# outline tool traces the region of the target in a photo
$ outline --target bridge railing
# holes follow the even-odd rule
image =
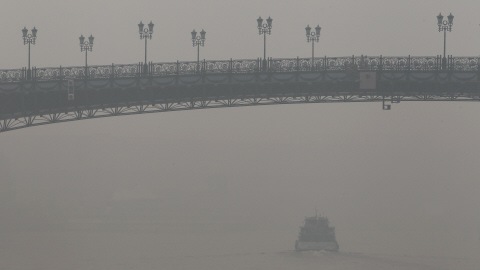
[[[450,58],[451,64],[450,62],[450,66],[452,70],[461,71],[480,71],[480,58],[476,57],[453,57],[455,58]]]
[[[150,63],[146,65],[142,63],[122,65],[116,64],[82,67],[34,68],[30,71],[24,68],[18,69],[0,70],[0,83],[27,81],[47,81],[69,79],[92,79],[115,78],[124,78],[148,76],[164,76],[198,74],[244,73],[267,72],[308,72],[364,70],[377,71],[471,71],[480,72],[480,57],[449,57],[444,59],[440,56],[422,56],[418,57],[404,56],[397,57],[371,56],[351,56],[349,57],[330,57],[310,58],[298,58],[278,59],[270,58],[266,61],[255,59],[200,61],[196,62],[182,61],[166,63]]]

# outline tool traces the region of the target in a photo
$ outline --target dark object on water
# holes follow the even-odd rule
[[[300,227],[299,236],[295,243],[295,251],[318,250],[337,251],[339,250],[339,246],[336,240],[335,233],[335,228],[329,225],[328,218],[320,216],[316,216],[312,217],[306,217],[304,225]]]

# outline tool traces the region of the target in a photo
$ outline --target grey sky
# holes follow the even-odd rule
[[[32,50],[32,64],[39,66],[83,65],[83,54],[79,51],[78,38],[81,33],[85,35],[93,34],[96,38],[94,51],[90,56],[91,64],[132,63],[143,61],[143,44],[137,33],[137,25],[140,20],[147,22],[151,20],[155,23],[154,34],[149,46],[149,59],[156,62],[195,59],[195,52],[190,42],[190,30],[204,28],[207,32],[207,42],[201,53],[206,59],[254,58],[262,55],[262,39],[256,32],[256,18],[272,16],[273,20],[273,33],[268,39],[268,54],[273,57],[284,57],[309,56],[310,50],[304,36],[304,28],[307,24],[323,26],[321,40],[317,47],[318,55],[341,56],[355,54],[382,55],[425,55],[440,54],[442,50],[442,34],[436,31],[436,16],[440,11],[447,15],[449,11],[455,15],[454,30],[448,36],[448,52],[457,55],[478,55],[478,45],[480,41],[480,29],[477,17],[478,2],[473,0],[451,1],[426,0],[418,1],[368,0],[358,1],[348,0],[332,1],[251,1],[212,0],[204,1],[162,1],[88,0],[82,1],[56,0],[29,1],[25,0],[8,0],[3,3],[0,27],[4,38],[2,44],[2,68],[26,66],[26,48],[22,44],[20,29],[36,26],[39,30],[37,43]]]
[[[429,247],[445,245],[447,239],[438,239],[430,230],[445,231],[472,241],[480,236],[480,186],[479,103],[400,103],[388,112],[382,111],[379,103],[365,104],[318,104],[188,111],[91,120],[29,128],[0,134],[0,184],[8,189],[9,215],[15,215],[15,210],[32,209],[49,214],[95,212],[96,207],[105,208],[114,201],[137,198],[161,200],[166,216],[174,220],[189,220],[189,217],[263,224],[272,220],[287,223],[294,239],[303,216],[313,213],[315,208],[328,215],[343,235],[344,243],[359,230],[368,235],[370,230],[396,231],[389,237],[399,237],[398,232],[410,232],[403,238],[414,241],[416,237],[426,237]],[[192,1],[56,0],[4,0],[0,18],[1,46],[1,69],[26,66],[26,46],[22,45],[21,28],[39,28],[37,43],[32,49],[32,66],[83,65],[84,54],[79,51],[78,38],[80,34],[95,36],[95,44],[89,59],[90,64],[135,63],[143,60],[143,41],[139,40],[137,23],[155,22],[154,37],[149,43],[149,60],[156,62],[195,59],[196,53],[190,42],[190,31],[205,29],[208,36],[200,57],[208,59],[253,58],[261,57],[263,41],[256,29],[257,16],[273,18],[272,34],[267,40],[269,56],[285,58],[310,56],[310,45],[305,41],[304,29],[307,24],[322,26],[322,35],[316,49],[317,55],[339,56],[356,55],[433,55],[442,53],[443,35],[437,31],[435,15],[452,12],[455,16],[453,31],[448,34],[448,54],[477,57],[480,53],[480,2],[471,0],[450,1],[412,0],[259,1],[243,0]],[[448,254],[454,247],[447,247],[437,252]]]

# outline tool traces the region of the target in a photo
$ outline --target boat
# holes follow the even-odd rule
[[[303,251],[312,250],[319,251],[321,250],[338,252],[339,246],[336,240],[335,233],[335,228],[329,225],[328,217],[319,216],[317,215],[312,217],[306,217],[303,226],[301,226],[298,238],[295,243],[295,251]]]

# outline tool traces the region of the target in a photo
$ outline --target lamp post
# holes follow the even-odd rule
[[[35,27],[32,29],[31,30],[31,34],[29,33],[26,27],[25,26],[22,30],[23,35],[24,45],[28,44],[28,64],[27,75],[27,79],[30,79],[31,77],[31,61],[30,57],[31,53],[30,47],[31,49],[31,44],[35,45],[36,38],[37,32],[38,31]]]
[[[91,52],[93,48],[93,44],[94,38],[91,34],[89,38],[88,36],[88,41],[86,41],[84,36],[82,34],[79,38],[81,52],[85,51],[85,77],[88,77],[88,61],[87,63],[88,55],[88,51],[90,51]]]
[[[305,27],[306,32],[307,42],[311,42],[312,44],[312,58],[311,67],[313,71],[314,69],[314,46],[315,42],[319,42],[319,40],[321,28],[318,24],[316,28],[315,26],[315,32],[313,32],[312,33],[311,28],[308,24],[306,28]]]
[[[257,20],[258,25],[257,27],[259,31],[259,35],[264,35],[264,52],[263,63],[263,67],[265,70],[267,65],[266,54],[266,34],[271,35],[272,23],[273,19],[270,17],[267,19],[266,20],[267,23],[263,23],[263,20],[260,16]]]
[[[200,33],[200,36],[197,36],[197,31],[196,33],[195,28],[191,33],[192,37],[192,41],[193,47],[197,46],[197,70],[199,70],[200,66],[200,56],[199,58],[200,46],[202,46],[203,48],[206,38],[206,31],[202,30]]]
[[[444,33],[444,48],[442,64],[442,68],[445,69],[446,67],[446,31],[451,32],[452,29],[454,16],[450,13],[450,14],[451,15],[447,16],[447,20],[444,20],[444,15],[443,17],[441,13],[437,16],[437,20],[438,30],[439,32],[443,31]]]
[[[152,38],[154,24],[151,22],[147,25],[149,26],[144,28],[144,23],[143,25],[142,20],[138,25],[139,29],[140,39],[145,39],[145,57],[144,68],[143,72],[146,73],[147,71],[147,40]]]

